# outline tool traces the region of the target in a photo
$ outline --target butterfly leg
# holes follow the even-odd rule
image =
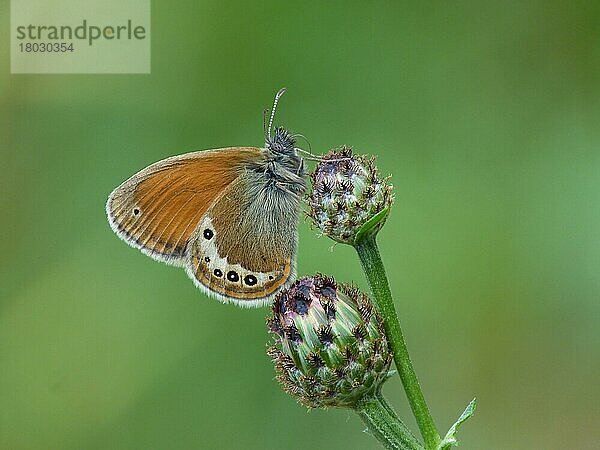
[[[304,159],[301,158],[300,161],[300,163],[296,173],[296,175],[300,176],[300,174],[304,173]]]

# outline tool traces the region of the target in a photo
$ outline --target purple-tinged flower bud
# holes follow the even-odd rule
[[[350,147],[343,147],[338,150],[332,150],[326,155],[311,174],[312,182],[312,192],[308,195],[311,208],[309,215],[321,232],[338,242],[354,245],[360,235],[377,233],[386,220],[393,200],[392,187],[388,182],[388,177],[380,178],[374,159],[359,155],[354,155]]]
[[[276,343],[267,350],[275,365],[277,378],[287,392],[296,397],[303,404],[311,408],[340,407],[353,407],[365,397],[376,394],[387,377],[392,357],[385,335],[381,318],[375,311],[368,297],[353,287],[336,283],[334,279],[317,274],[313,277],[300,279],[276,297],[272,306],[273,316],[267,319],[270,331],[275,335]]]

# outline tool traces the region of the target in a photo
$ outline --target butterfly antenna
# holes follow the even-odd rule
[[[267,108],[263,110],[263,131],[265,142],[266,142],[268,137],[267,134],[267,117],[269,112],[268,108]]]
[[[269,121],[268,130],[268,137],[270,140],[271,136],[271,132],[276,108],[280,98],[285,93],[286,89],[285,87],[279,90],[276,95],[274,101]]]

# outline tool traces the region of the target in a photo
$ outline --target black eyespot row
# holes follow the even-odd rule
[[[205,262],[210,262],[210,258],[208,257],[206,257],[204,258]]]
[[[213,236],[214,235],[213,231],[209,229],[205,229],[203,232],[203,235],[205,239],[210,240]]]
[[[213,274],[217,277],[222,277],[223,273],[220,269],[214,269]]]
[[[138,215],[140,211],[138,208],[134,208],[133,213],[135,214],[133,215]]]
[[[239,281],[239,276],[237,272],[233,271],[229,271],[227,274],[227,279],[232,282],[236,282]]]
[[[244,277],[244,281],[246,285],[251,286],[255,285],[257,282],[257,278],[253,275],[247,275]]]

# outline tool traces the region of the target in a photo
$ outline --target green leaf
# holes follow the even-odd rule
[[[357,243],[366,236],[367,236],[373,231],[378,231],[379,226],[384,222],[389,213],[390,209],[391,208],[387,207],[372,217],[364,224],[361,227],[357,233],[354,242]]]
[[[436,450],[447,450],[454,446],[458,446],[458,441],[455,435],[459,427],[474,414],[476,407],[476,398],[474,398],[468,405],[464,411],[458,419],[452,426],[444,438],[438,446]]]

